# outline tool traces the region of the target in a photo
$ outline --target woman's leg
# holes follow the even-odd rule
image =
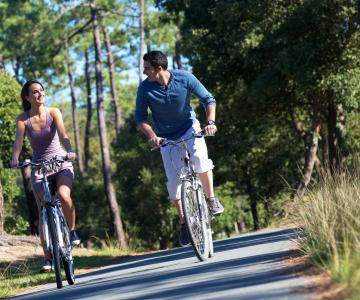
[[[71,192],[73,181],[73,175],[71,171],[66,169],[62,171],[56,175],[57,189],[58,194],[61,202],[63,211],[68,223],[69,229],[72,232],[75,228],[75,209],[71,196]]]
[[[44,196],[44,192],[41,190],[37,190],[39,191],[34,191],[34,194],[36,199],[38,210],[38,219],[39,217],[38,227],[41,244],[43,248],[44,254],[45,259],[51,259],[51,254],[44,249],[44,233],[42,221],[42,205]]]

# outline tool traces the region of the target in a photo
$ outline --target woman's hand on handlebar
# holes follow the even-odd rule
[[[18,158],[13,157],[12,160],[10,160],[9,164],[11,168],[15,168],[18,167],[19,163],[19,162]]]
[[[76,153],[72,152],[67,152],[66,156],[67,160],[72,161],[74,161],[76,158]]]

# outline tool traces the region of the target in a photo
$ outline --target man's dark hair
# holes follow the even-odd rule
[[[143,60],[148,62],[155,68],[159,67],[160,66],[165,70],[167,70],[168,65],[168,61],[166,55],[160,51],[150,51],[143,56]]]

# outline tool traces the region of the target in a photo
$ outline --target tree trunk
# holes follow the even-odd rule
[[[15,78],[20,84],[21,86],[22,84],[22,83],[20,79],[20,59],[18,56],[15,61],[15,65],[13,65],[14,74]]]
[[[92,20],[95,51],[95,69],[97,106],[98,126],[100,140],[103,172],[105,193],[106,193],[115,234],[120,247],[127,247],[123,226],[117,201],[112,181],[111,163],[110,156],[109,146],[107,138],[107,134],[105,118],[104,102],[102,90],[103,88],[102,65],[101,52],[101,40],[99,26],[99,15],[96,7],[94,1],[91,1],[91,10]]]
[[[74,134],[75,143],[77,159],[77,164],[79,168],[80,174],[83,175],[84,170],[82,154],[82,149],[80,145],[80,139],[78,123],[76,109],[76,102],[75,91],[72,73],[71,70],[70,59],[68,47],[68,42],[66,37],[65,40],[65,47],[68,54],[67,63],[66,62],[68,77],[70,90],[72,102],[72,119]]]
[[[174,63],[174,70],[175,68],[179,69],[183,69],[183,66],[181,61],[180,48],[180,33],[178,30],[175,35],[175,51],[173,59]]]
[[[327,126],[322,126],[320,131],[321,137],[321,141],[322,153],[323,159],[322,159],[324,167],[327,169],[328,169],[330,165],[329,158],[329,146],[328,137]]]
[[[110,36],[108,31],[104,26],[103,30],[107,52],[107,60],[108,64],[110,81],[110,85],[112,97],[112,105],[114,110],[115,118],[115,123],[116,135],[120,134],[121,122],[121,111],[120,109],[118,96],[116,88],[115,73],[115,69],[113,56],[111,46]]]
[[[254,191],[253,187],[251,183],[250,175],[248,172],[248,171],[245,166],[242,167],[245,177],[245,179],[246,191],[250,199],[250,204],[253,221],[253,228],[254,230],[258,230],[259,228],[259,223],[257,207],[257,197]]]
[[[141,83],[143,79],[143,63],[144,47],[145,39],[144,20],[144,0],[139,0],[139,4],[140,12],[139,20],[140,40],[140,45],[139,64],[139,82]]]
[[[305,162],[301,178],[297,186],[296,190],[296,194],[299,198],[303,196],[308,185],[311,179],[312,174],[313,170],[317,157],[318,141],[320,129],[319,108],[319,104],[317,100],[314,100],[312,107],[312,121],[311,130],[308,141],[305,159]]]
[[[0,179],[0,235],[2,234],[4,230],[3,231],[4,217],[4,202],[3,191],[2,187],[1,178]]]
[[[88,51],[87,49],[85,52],[85,76],[86,80],[87,102],[87,114],[85,128],[84,149],[84,154],[85,158],[84,162],[86,171],[89,168],[90,154],[89,146],[90,140],[91,123],[92,117],[91,86],[90,66],[89,62]]]
[[[289,112],[291,117],[292,125],[299,138],[304,141],[305,148],[309,147],[308,146],[309,135],[306,132],[303,127],[303,125],[298,118],[294,109],[291,107]],[[320,160],[316,154],[315,160],[315,164],[316,168],[320,168],[321,164]]]
[[[337,144],[336,133],[337,111],[337,110],[333,101],[331,100],[328,105],[327,128],[328,126],[328,136],[329,156],[330,170],[332,174],[335,171],[339,170],[340,164],[339,152]]]
[[[38,229],[38,210],[35,197],[33,191],[31,180],[31,170],[30,166],[25,168],[21,168],[21,170],[23,181],[24,190],[27,202],[28,210],[28,220],[31,234],[39,234]]]
[[[0,53],[0,69],[5,69],[5,65],[4,60],[2,55]]]

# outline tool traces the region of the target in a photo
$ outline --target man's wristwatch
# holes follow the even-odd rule
[[[215,121],[213,120],[208,120],[207,123],[207,125],[216,125]]]

